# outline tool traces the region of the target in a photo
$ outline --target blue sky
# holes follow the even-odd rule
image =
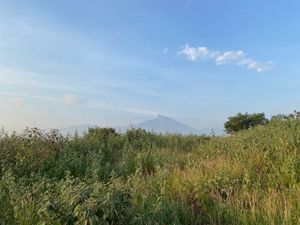
[[[227,117],[239,112],[265,112],[268,116],[280,113],[287,113],[300,108],[300,79],[299,75],[300,41],[300,1],[247,0],[243,1],[223,0],[177,0],[153,1],[63,0],[42,1],[38,0],[0,0],[0,125],[10,129],[21,129],[26,126],[51,127],[63,127],[82,124],[97,124],[101,126],[116,126],[139,122],[154,117],[160,113],[174,118],[196,128],[221,129]]]

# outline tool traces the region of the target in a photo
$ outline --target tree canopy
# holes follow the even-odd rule
[[[228,118],[224,125],[225,131],[228,133],[234,133],[239,131],[248,129],[254,127],[258,125],[263,125],[267,123],[268,123],[268,119],[266,118],[264,113],[255,113],[251,114],[245,113],[246,114],[239,113],[234,116]]]

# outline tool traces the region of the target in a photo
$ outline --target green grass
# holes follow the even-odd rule
[[[175,135],[156,135],[140,130],[131,130],[121,136],[110,129],[100,129],[92,130],[83,137],[63,137],[57,132],[44,133],[37,129],[27,129],[23,133],[9,135],[3,131],[0,135],[0,224],[153,224],[300,224],[300,122],[296,120],[282,121],[280,120],[226,137],[185,136]]]

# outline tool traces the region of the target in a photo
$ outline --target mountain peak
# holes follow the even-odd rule
[[[141,128],[151,132],[158,133],[166,134],[167,133],[174,133],[186,135],[189,134],[205,134],[203,133],[209,134],[209,130],[205,129],[199,130],[179,122],[174,119],[161,114],[158,114],[155,118],[144,121],[140,123],[132,124],[128,126],[119,127],[115,127],[118,132],[126,132],[126,130],[134,128]],[[60,131],[64,134],[74,134],[76,130],[78,133],[82,134],[87,131],[89,127],[95,127],[95,125],[80,125],[82,126],[77,126],[65,128],[59,128]]]
[[[121,128],[122,131],[132,128],[142,128],[148,131],[150,131],[156,133],[168,133],[189,134],[198,134],[202,133],[198,130],[187,125],[181,123],[172,118],[166,116],[161,114],[159,114],[154,118],[140,123],[134,124],[130,126]]]
[[[159,113],[155,119],[170,119],[170,118],[164,115],[160,114]]]

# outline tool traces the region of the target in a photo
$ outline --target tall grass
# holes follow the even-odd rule
[[[296,120],[278,121],[225,137],[186,136],[176,135],[157,135],[138,129],[131,130],[124,134],[118,134],[112,129],[92,129],[82,137],[63,137],[57,130],[47,133],[35,128],[27,129],[21,134],[8,134],[3,131],[0,135],[0,224],[207,224],[300,224],[300,122]]]

